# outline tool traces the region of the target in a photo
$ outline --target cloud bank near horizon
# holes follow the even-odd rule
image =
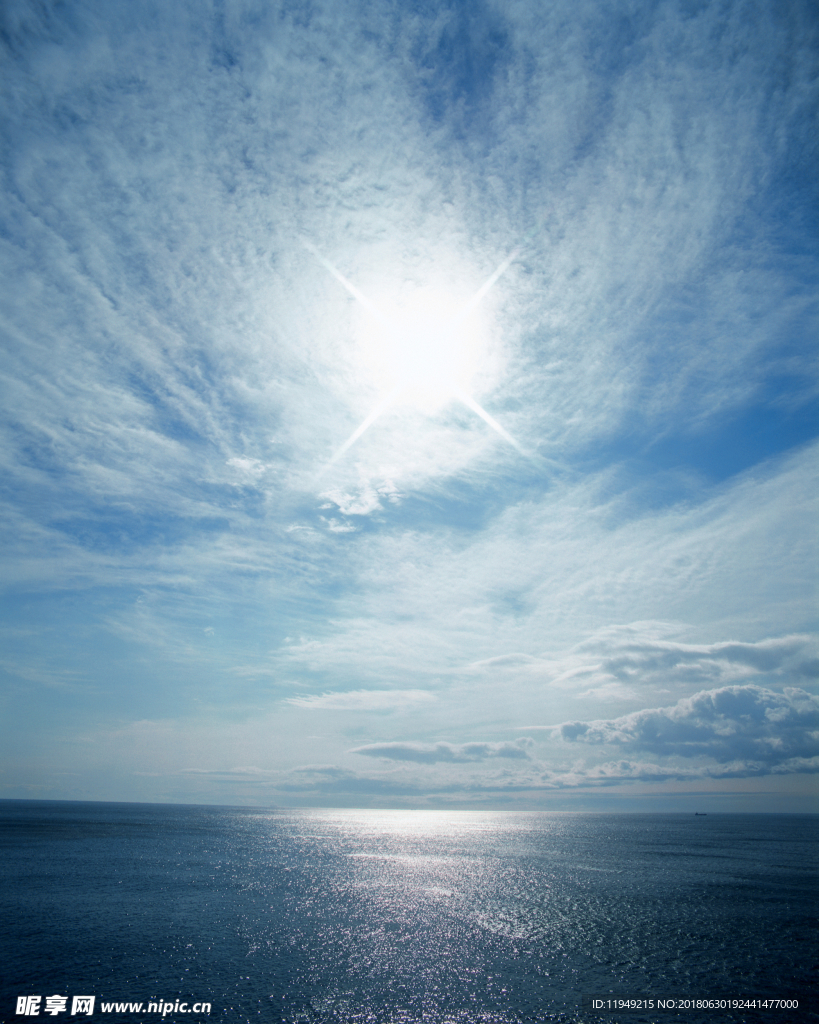
[[[408,761],[429,764],[442,762],[451,763],[467,763],[486,760],[491,758],[518,759],[529,759],[526,747],[533,742],[528,739],[521,738],[513,742],[490,743],[484,742],[474,742],[462,744],[439,742],[434,744],[413,742],[372,744],[352,749],[350,753],[389,760]]]
[[[696,757],[705,755],[721,763],[743,759],[775,767],[799,759],[806,761],[819,757],[819,697],[789,686],[781,694],[752,684],[699,692],[668,707],[642,710],[610,720],[564,722],[555,728],[555,735],[567,742],[624,746],[662,756]]]

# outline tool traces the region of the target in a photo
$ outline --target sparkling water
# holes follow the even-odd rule
[[[0,896],[3,956],[0,1020],[20,1020],[18,998],[39,995],[39,1020],[334,1022],[520,1022],[769,1021],[818,1020],[816,922],[818,817],[780,815],[640,815],[430,811],[272,810],[133,804],[1,801],[0,820],[3,866]],[[595,1009],[590,997],[655,1001],[629,1010]],[[758,1001],[755,1008],[696,1007],[704,999]],[[95,995],[94,1013],[70,1015],[74,995]],[[65,1010],[45,1015],[46,996],[66,996]],[[694,1008],[659,1007],[658,1000],[694,1000]],[[798,1007],[758,1006],[765,1000],[798,1000]],[[197,1003],[211,1003],[211,1014],[190,1012]]]

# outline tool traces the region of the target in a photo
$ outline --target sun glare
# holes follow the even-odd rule
[[[485,322],[478,310],[463,313],[470,297],[434,287],[406,284],[398,294],[372,296],[372,305],[378,312],[377,317],[370,309],[360,308],[357,333],[358,351],[362,373],[383,393],[395,394],[395,403],[408,405],[429,413],[441,408],[459,391],[469,391],[471,383],[485,356],[486,342]]]
[[[336,452],[325,469],[340,459],[370,427],[395,405],[408,405],[429,414],[455,399],[471,410],[523,455],[528,454],[499,422],[480,405],[472,394],[473,379],[479,371],[486,385],[489,358],[489,317],[484,299],[518,255],[518,249],[512,252],[474,292],[462,294],[458,288],[449,289],[408,281],[398,292],[384,293],[372,287],[364,291],[346,277],[306,239],[304,245],[357,302],[356,359],[358,373],[363,383],[375,387],[382,394],[376,405]]]

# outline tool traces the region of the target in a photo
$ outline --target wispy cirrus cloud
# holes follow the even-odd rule
[[[224,766],[253,762],[260,772],[338,761],[333,793],[421,793],[421,782],[448,794],[573,785],[576,779],[705,770],[690,757],[619,744],[629,768],[602,743],[510,745],[505,738],[549,722],[609,722],[731,686],[816,689],[816,401],[815,110],[817,25],[811,3],[633,4],[615,17],[608,5],[431,2],[427,17],[394,0],[345,5],[313,0],[309,18],[292,5],[258,5],[250,22],[237,7],[18,3],[0,10],[3,81],[0,219],[0,545],[3,617],[11,624],[1,669],[15,723],[33,723],[25,741],[48,764],[62,736],[85,736],[90,719],[129,720],[137,691],[146,717],[173,720],[145,749],[144,762],[182,757],[167,734],[198,744]],[[476,308],[470,396],[530,454],[524,457],[464,403],[391,407],[335,462],[333,456],[382,401],[383,371],[361,302],[332,275],[326,260],[374,302],[436,290],[471,297],[504,268]],[[737,758],[710,763],[713,771],[751,762],[761,734]],[[110,763],[125,763],[124,741],[108,745]],[[589,764],[563,766],[565,750],[582,751]],[[308,711],[323,736],[305,735]]]
[[[816,657],[819,640],[813,635],[797,635],[767,639],[753,643],[725,641],[712,644],[690,644],[650,637],[660,624],[638,624],[619,629],[608,629],[579,645],[568,659],[569,665],[551,677],[553,686],[573,689],[581,697],[599,697],[608,694],[627,700],[646,688],[670,691],[682,687],[722,684],[763,675],[771,679],[784,676],[796,679],[816,677],[819,666]]]
[[[693,644],[664,637],[691,630],[683,623],[639,622],[607,627],[588,638],[563,655],[549,658],[516,653],[498,656],[470,664],[469,671],[476,675],[535,679],[581,699],[633,700],[647,690],[662,693],[686,687],[721,684],[763,676],[769,680],[811,680],[819,674],[819,638],[811,634],[776,637],[750,643],[723,641],[711,644]]]
[[[394,504],[400,500],[400,495],[394,484],[388,480],[376,481],[364,480],[357,489],[350,492],[345,492],[338,489],[331,489],[321,494],[321,498],[328,499],[322,508],[336,508],[343,516],[366,516],[382,509],[382,499]]]
[[[371,690],[362,689],[350,691],[298,696],[286,698],[284,703],[300,708],[313,711],[378,711],[399,710],[414,706],[423,706],[437,701],[436,695],[426,690],[413,689],[409,690]]]

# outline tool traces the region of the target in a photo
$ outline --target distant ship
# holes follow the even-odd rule
[[[707,812],[695,812],[695,816],[707,816]]]

